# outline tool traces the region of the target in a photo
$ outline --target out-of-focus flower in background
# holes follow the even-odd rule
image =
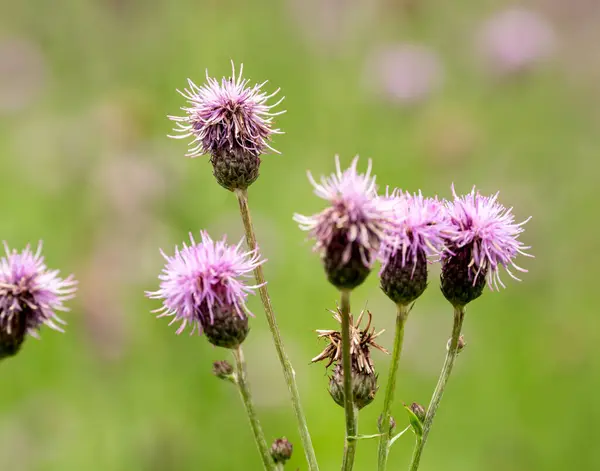
[[[47,67],[42,53],[36,44],[25,38],[9,37],[0,39],[0,116],[16,112],[30,105],[38,99],[46,83],[47,73]]]
[[[556,37],[552,26],[544,16],[534,11],[519,7],[513,7],[496,13],[484,22],[479,30],[476,43],[485,65],[492,73],[503,75],[518,73],[529,69],[551,56],[555,48]]]
[[[365,74],[366,83],[373,91],[383,99],[399,105],[414,105],[422,102],[431,96],[433,92],[439,89],[443,81],[443,70],[441,62],[436,53],[425,45],[408,43],[400,43],[379,47],[367,58]]]

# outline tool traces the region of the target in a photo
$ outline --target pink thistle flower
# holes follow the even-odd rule
[[[405,193],[400,190],[394,190],[388,199],[393,202],[393,224],[388,231],[379,255],[382,262],[382,267],[380,273],[382,290],[394,303],[406,305],[417,299],[425,291],[427,284],[427,257],[433,255],[441,255],[445,244],[445,236],[449,227],[446,220],[445,209],[442,203],[435,198],[424,198],[420,192],[416,194]]]
[[[55,311],[69,311],[63,303],[75,296],[77,283],[71,275],[65,279],[59,278],[59,270],[50,270],[46,267],[42,253],[42,243],[40,242],[35,253],[31,249],[29,245],[20,253],[15,250],[10,250],[5,241],[4,245],[6,255],[0,259],[0,358],[17,354],[26,333],[38,339],[38,330],[44,324],[57,331],[64,332],[61,326],[67,324],[56,315]]]
[[[180,139],[193,137],[187,157],[195,157],[205,154],[213,154],[225,151],[231,152],[241,150],[257,157],[267,148],[276,153],[269,143],[273,134],[282,134],[281,130],[273,128],[272,124],[273,117],[284,113],[284,111],[274,113],[270,111],[282,102],[284,98],[269,106],[266,101],[278,94],[279,88],[271,94],[263,93],[262,88],[267,82],[249,87],[249,80],[242,78],[243,63],[240,67],[239,73],[236,78],[235,67],[232,61],[232,76],[227,78],[223,77],[220,82],[206,74],[206,84],[199,87],[188,78],[188,88],[178,92],[189,102],[189,106],[180,108],[186,113],[184,117],[168,116],[176,125],[174,131],[179,134],[168,137]]]
[[[236,347],[247,335],[247,315],[252,315],[246,305],[247,296],[254,293],[259,286],[246,284],[243,279],[252,276],[251,272],[265,262],[256,251],[246,252],[242,250],[243,239],[236,245],[226,245],[226,237],[219,241],[213,241],[206,231],[201,231],[201,240],[198,244],[190,233],[190,246],[184,243],[181,249],[176,247],[174,257],[161,252],[167,263],[159,277],[161,281],[159,290],[145,293],[150,298],[163,300],[163,307],[153,312],[159,313],[159,317],[173,317],[171,324],[181,322],[176,334],[182,333],[189,324],[192,328],[191,335],[196,331],[200,334],[204,330],[212,344],[229,347],[232,340]]]
[[[377,197],[376,177],[371,175],[372,161],[368,160],[368,167],[365,175],[357,172],[358,156],[353,160],[350,167],[342,172],[338,156],[336,156],[336,173],[328,177],[322,177],[318,184],[309,171],[308,178],[315,188],[314,193],[332,204],[320,213],[310,216],[294,214],[294,220],[316,240],[314,250],[321,253],[329,279],[338,288],[351,289],[362,283],[368,274],[375,260],[387,227],[390,223],[388,218],[391,210],[391,204],[386,200]]]
[[[485,279],[491,290],[505,286],[500,278],[499,268],[502,266],[512,278],[519,280],[509,267],[521,272],[527,272],[527,270],[516,265],[514,260],[518,254],[533,257],[527,251],[530,247],[525,246],[518,238],[523,231],[523,226],[530,218],[520,223],[515,223],[511,208],[507,209],[497,201],[498,193],[490,196],[483,196],[474,188],[468,195],[458,196],[452,186],[454,200],[446,203],[448,219],[452,231],[448,238],[448,247],[442,255],[442,289],[452,297],[452,289],[456,284],[467,285],[479,290],[479,297]]]
[[[493,71],[506,74],[520,72],[529,68],[550,55],[555,47],[555,35],[551,24],[541,15],[533,11],[523,8],[512,8],[499,12],[486,21],[481,29],[479,42],[483,55],[488,62]]]
[[[409,264],[415,267],[421,254],[425,256],[440,255],[445,245],[445,237],[449,229],[444,204],[437,199],[424,197],[420,192],[413,194],[397,189],[392,192],[391,198],[393,202],[393,224],[388,232],[380,254],[383,272],[390,257],[400,255],[402,266]]]

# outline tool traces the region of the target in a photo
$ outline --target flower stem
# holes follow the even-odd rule
[[[465,313],[464,306],[454,307],[454,321],[452,333],[444,365],[427,411],[423,427],[423,435],[421,439],[418,439],[413,453],[412,461],[410,467],[410,471],[417,471],[419,466],[420,461],[435,415],[440,403],[454,364],[458,351],[459,340]]]
[[[351,354],[350,331],[351,318],[350,315],[350,291],[346,290],[341,290],[341,302],[342,354],[343,384],[344,388],[344,402],[346,425],[346,434],[342,467],[342,471],[351,471],[353,467],[356,449],[357,441],[348,438],[358,436],[358,417],[357,410],[354,404],[354,397],[352,389],[352,375]]]
[[[240,345],[232,352],[235,359],[236,371],[235,381],[237,385],[248,416],[257,447],[261,456],[265,470],[272,471],[276,470],[275,464],[271,458],[269,448],[266,441],[255,410],[246,376],[246,367],[243,352]]]
[[[299,431],[309,469],[309,471],[317,471],[319,470],[315,454],[304,413],[301,404],[298,390],[295,378],[295,372],[286,353],[265,282],[262,266],[258,266],[254,271],[256,282],[260,285],[259,292],[280,363],[282,367],[286,383],[290,394],[293,407],[298,424]],[[248,202],[248,197],[247,190],[243,189],[235,190],[246,235],[247,244],[251,250],[258,250],[256,238],[251,218]]]
[[[390,368],[384,403],[383,411],[380,417],[380,421],[379,430],[382,434],[379,442],[378,461],[378,471],[384,471],[386,468],[390,445],[391,436],[390,415],[391,406],[394,399],[397,372],[403,344],[404,330],[409,311],[408,305],[398,304],[397,309],[396,324],[394,346]]]

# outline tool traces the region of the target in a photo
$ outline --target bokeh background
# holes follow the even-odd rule
[[[421,467],[425,471],[600,469],[596,430],[600,427],[597,294],[600,119],[600,4],[593,0],[537,0],[529,2],[413,0],[212,0],[23,0],[3,3],[0,24],[0,238],[17,248],[43,239],[48,264],[80,279],[80,292],[65,320],[70,322],[65,336],[44,328],[41,341],[28,340],[19,355],[0,364],[0,468],[13,471],[258,470],[261,465],[235,389],[211,376],[211,362],[228,356],[199,337],[180,336],[150,313],[158,304],[145,298],[143,290],[156,288],[162,261],[158,248],[169,250],[204,227],[216,238],[226,232],[233,241],[242,236],[235,197],[215,184],[207,158],[186,159],[186,143],[167,139],[171,126],[165,115],[177,114],[184,101],[175,91],[189,78],[202,84],[206,68],[217,77],[230,74],[230,60],[245,64],[245,75],[253,81],[269,80],[267,91],[281,86],[286,112],[276,123],[287,133],[274,141],[282,155],[266,156],[250,197],[259,239],[267,257],[266,273],[286,346],[294,365],[322,471],[339,468],[343,441],[343,410],[328,397],[326,371],[308,361],[321,350],[313,330],[335,326],[327,310],[335,307],[337,292],[325,282],[320,263],[291,218],[294,212],[314,213],[324,206],[313,194],[304,172],[331,173],[336,152],[347,165],[355,154],[372,158],[379,183],[449,198],[452,181],[460,193],[476,185],[485,193],[501,192],[501,199],[521,220],[532,215],[523,238],[537,258],[519,261],[531,271],[500,293],[487,293],[470,306],[464,332],[469,346],[461,355],[437,419]],[[428,402],[441,366],[451,326],[451,310],[438,291],[438,268],[433,266],[429,289],[418,302],[409,321],[394,414],[400,427],[408,423],[401,402]],[[255,398],[268,439],[287,436],[297,447],[288,469],[307,469],[283,380],[259,302],[250,300],[257,315],[245,346]],[[389,348],[395,310],[379,290],[375,272],[353,297],[354,311],[369,306]],[[392,450],[389,469],[407,469],[413,442],[408,434]],[[374,433],[384,396],[381,391],[375,402],[361,413],[361,433]],[[377,441],[360,442],[356,470],[374,470]],[[386,382],[388,357],[374,353],[382,386]]]

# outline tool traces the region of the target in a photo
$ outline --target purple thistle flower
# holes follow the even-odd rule
[[[163,307],[153,312],[159,313],[159,317],[173,316],[171,323],[181,322],[176,334],[181,334],[188,325],[192,326],[191,335],[196,331],[200,334],[204,330],[211,341],[213,327],[220,328],[225,321],[230,325],[238,319],[245,321],[247,334],[247,315],[251,315],[246,305],[247,294],[254,294],[255,289],[259,287],[255,285],[248,286],[241,278],[252,276],[251,272],[266,260],[261,260],[257,251],[243,252],[242,247],[243,240],[236,245],[227,245],[225,236],[221,241],[213,241],[206,231],[201,231],[201,240],[198,244],[190,233],[190,246],[184,243],[181,249],[176,247],[174,257],[161,252],[167,263],[159,277],[161,281],[159,290],[145,293],[150,298],[163,300]],[[236,330],[244,325],[232,326]]]
[[[435,198],[424,198],[421,193],[415,194],[405,193],[400,190],[394,190],[390,196],[385,197],[393,203],[393,224],[387,233],[379,255],[382,262],[382,267],[380,272],[381,288],[388,297],[397,304],[407,305],[414,301],[423,293],[427,286],[427,257],[431,255],[440,255],[445,244],[445,234],[448,230],[444,206]]]
[[[329,177],[322,177],[319,184],[308,171],[308,178],[315,188],[314,194],[330,202],[331,206],[312,216],[294,215],[294,220],[299,223],[300,228],[309,232],[316,241],[314,249],[322,254],[331,283],[341,288],[353,288],[364,281],[374,262],[389,223],[391,205],[389,201],[377,197],[376,177],[371,176],[372,161],[368,160],[368,167],[365,175],[357,172],[358,156],[353,160],[350,167],[342,172],[338,156],[335,156],[336,172]]]
[[[276,153],[279,153],[268,144],[273,134],[283,134],[280,130],[272,127],[273,117],[284,113],[284,111],[274,113],[270,110],[279,105],[284,98],[271,106],[265,103],[278,93],[279,89],[269,95],[261,90],[266,82],[249,87],[249,80],[242,78],[243,63],[236,78],[235,67],[232,61],[232,76],[227,78],[223,77],[220,82],[206,74],[206,84],[199,87],[188,78],[189,89],[177,90],[189,103],[188,107],[181,108],[185,113],[184,117],[168,116],[171,120],[176,122],[175,132],[180,134],[168,137],[180,139],[193,137],[187,157],[195,157],[205,154],[213,154],[224,151],[242,150],[254,156],[258,156],[267,148]]]
[[[493,71],[506,74],[519,72],[527,69],[550,55],[554,49],[555,41],[555,35],[552,27],[544,17],[534,11],[518,7],[514,7],[497,13],[484,23],[481,29],[479,41],[482,53]]]
[[[77,281],[71,275],[65,279],[59,278],[59,270],[50,270],[46,267],[42,253],[42,242],[38,246],[37,250],[34,254],[29,245],[20,253],[10,249],[4,241],[5,257],[0,258],[0,357],[12,355],[17,352],[24,339],[25,333],[39,339],[37,331],[44,323],[56,331],[64,332],[61,326],[67,324],[56,315],[55,311],[68,311],[63,302],[75,297]]]
[[[380,256],[382,263],[382,273],[392,256],[399,254],[402,266],[408,262],[416,267],[420,254],[427,256],[440,255],[445,245],[445,236],[449,229],[446,217],[446,213],[443,203],[436,198],[423,197],[421,192],[413,194],[397,189],[392,192],[390,199],[393,203],[393,224],[388,232],[381,249]]]
[[[525,251],[530,249],[517,239],[523,231],[523,225],[528,222],[531,217],[520,223],[515,223],[511,208],[507,209],[497,201],[498,193],[490,196],[481,196],[474,186],[470,193],[459,197],[452,186],[454,201],[446,203],[448,219],[452,232],[448,239],[448,248],[443,255],[443,262],[455,257],[461,250],[468,248],[470,252],[469,264],[471,281],[474,287],[480,277],[486,278],[489,288],[498,290],[500,286],[504,287],[499,275],[499,266],[504,267],[509,275],[516,280],[521,281],[510,271],[509,266],[514,267],[517,271],[526,272],[528,271],[516,265],[513,260],[518,254],[533,257]]]

